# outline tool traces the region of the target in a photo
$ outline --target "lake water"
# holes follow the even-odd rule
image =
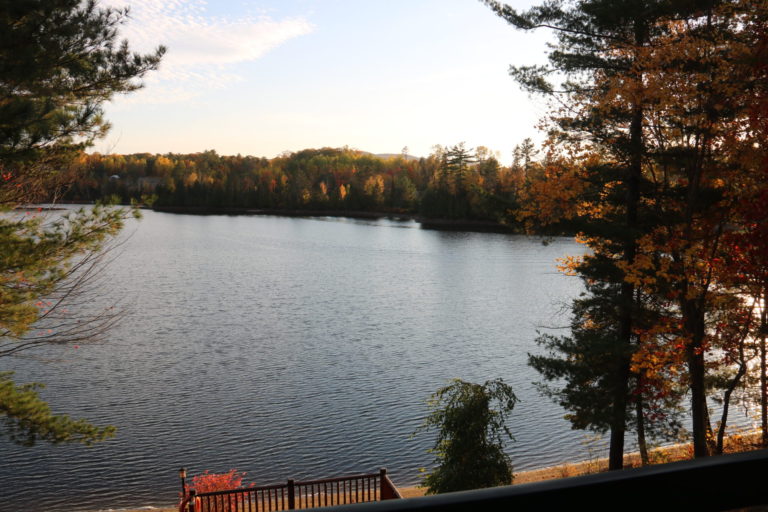
[[[105,343],[74,348],[51,347],[26,357],[0,359],[1,369],[16,369],[16,382],[43,381],[49,386],[43,393],[54,409],[120,428],[116,438],[93,447],[40,445],[27,449],[0,442],[0,511],[80,511],[174,503],[179,489],[177,469],[185,465],[190,472],[239,470],[248,472],[247,480],[266,485],[290,478],[318,478],[387,468],[397,485],[417,484],[420,468],[431,464],[429,434],[409,438],[425,414],[427,396],[453,377],[478,382],[500,377],[512,385],[520,400],[509,421],[517,441],[507,446],[517,471],[587,457],[584,432],[571,431],[561,409],[535,392],[536,373],[526,365],[527,353],[536,351],[536,330],[566,326],[569,318],[564,306],[582,290],[579,280],[556,273],[555,258],[583,251],[571,239],[556,239],[546,247],[540,240],[512,235],[421,230],[415,221],[286,218],[251,216],[190,216],[146,212],[143,221],[128,223],[120,255],[104,272],[104,295],[98,305],[119,301],[127,316]]]

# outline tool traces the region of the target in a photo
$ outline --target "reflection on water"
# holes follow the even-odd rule
[[[538,327],[563,327],[568,319],[563,307],[581,290],[579,280],[556,274],[553,259],[582,249],[569,240],[559,239],[547,246],[522,236],[420,230],[413,221],[172,215],[148,212],[143,221],[126,229],[134,234],[122,248],[123,254],[105,271],[111,297],[128,309],[128,317],[106,343],[79,348],[51,348],[35,357],[0,361],[16,370],[18,383],[41,379],[50,387],[42,394],[57,409],[120,427],[117,439],[89,448],[42,445],[24,449],[0,443],[0,511],[39,510],[94,510],[102,507],[169,504],[177,498],[177,467],[187,466],[191,473],[239,469],[260,485],[291,478],[323,477],[387,467],[397,485],[416,484],[419,468],[430,464],[428,437],[408,438],[424,416],[426,396],[455,377],[478,382],[502,376],[521,398],[510,421],[517,441],[508,447],[517,471],[585,457],[582,433],[571,431],[562,410],[537,394],[532,384],[538,377],[525,363]]]

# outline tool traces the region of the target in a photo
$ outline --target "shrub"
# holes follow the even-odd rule
[[[430,452],[435,454],[436,468],[425,477],[422,486],[427,488],[427,494],[433,494],[511,484],[513,476],[511,461],[503,449],[505,438],[513,439],[505,423],[507,415],[518,401],[511,387],[498,378],[480,385],[456,379],[432,395],[428,403],[431,411],[417,431],[437,429],[437,436],[434,447]],[[497,407],[492,407],[494,401]]]
[[[197,494],[236,489],[242,489],[256,485],[252,483],[246,486],[241,483],[246,474],[245,472],[237,472],[236,469],[232,469],[225,473],[211,473],[207,470],[201,474],[193,476],[189,488],[195,490]],[[244,501],[244,494],[234,494],[227,499],[222,499],[214,509],[222,512],[226,511],[229,504],[229,512],[237,512],[238,508],[238,504]],[[199,512],[206,512],[204,508]],[[203,500],[203,504],[207,503]]]

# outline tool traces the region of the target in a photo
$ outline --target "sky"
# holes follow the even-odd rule
[[[146,75],[143,90],[113,98],[104,109],[113,129],[91,149],[103,153],[193,153],[212,149],[223,155],[243,154],[271,158],[283,153],[309,148],[346,146],[374,153],[401,153],[406,146],[409,155],[427,156],[435,145],[450,146],[464,141],[471,148],[482,145],[497,153],[502,162],[509,163],[513,148],[525,138],[542,139],[535,126],[547,111],[546,100],[523,93],[508,73],[509,65],[540,64],[546,62],[546,32],[518,32],[477,0],[210,0],[101,0],[103,6],[130,7],[130,19],[120,30],[134,50],[147,53],[161,43],[168,48],[159,70]],[[511,6],[525,10],[534,0],[509,0]]]

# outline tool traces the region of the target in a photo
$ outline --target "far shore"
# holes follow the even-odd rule
[[[514,473],[512,485],[517,485],[555,479],[572,477],[607,471],[608,459],[604,458],[571,463]],[[660,464],[690,459],[692,455],[692,445],[688,443],[657,448],[650,451],[649,456],[651,464]],[[761,449],[759,432],[751,432],[744,434],[735,434],[728,437],[724,444],[724,453],[735,453]],[[178,512],[178,507],[143,507],[135,509],[106,509],[102,512],[112,511],[117,512]],[[419,486],[397,487],[403,498],[413,498],[425,496],[425,489]],[[625,467],[630,468],[641,466],[640,454],[636,452],[625,455]]]
[[[150,208],[157,212],[183,214],[202,215],[269,215],[291,217],[335,217],[373,220],[383,218],[404,221],[412,220],[420,223],[424,229],[509,233],[521,232],[513,226],[485,220],[455,219],[429,218],[407,212],[393,211],[324,210],[304,209],[268,209],[234,208],[192,207],[162,206],[154,206]]]

